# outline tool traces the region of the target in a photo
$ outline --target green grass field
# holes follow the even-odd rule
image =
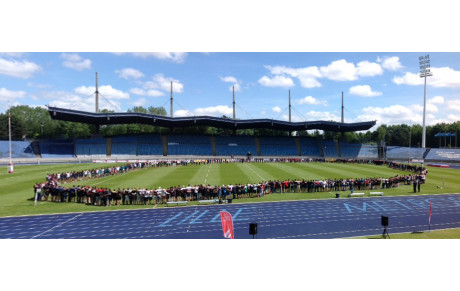
[[[376,177],[388,177],[407,174],[407,172],[397,171],[384,166],[347,164],[317,163],[234,163],[230,164],[213,164],[141,169],[120,175],[80,182],[85,185],[113,188],[142,187],[152,188],[167,187],[174,185],[184,185],[207,184],[216,185],[242,183],[254,183],[266,180],[277,179],[298,179]],[[146,206],[135,205],[110,207],[110,209],[74,203],[63,203],[41,202],[35,207],[33,200],[33,183],[44,181],[47,173],[52,173],[97,168],[103,166],[99,164],[72,164],[60,165],[53,165],[15,166],[15,174],[8,174],[6,166],[0,175],[0,216],[12,216],[41,214],[142,208]],[[459,192],[460,186],[460,171],[451,169],[430,168],[426,184],[422,185],[420,194],[453,193]],[[294,193],[272,194],[260,198],[238,199],[232,202],[241,203],[269,201],[317,199],[334,198],[334,193],[322,192],[318,193]],[[414,195],[411,186],[400,186],[399,188],[385,189],[385,195]],[[443,177],[445,185],[443,189],[439,188],[443,182]],[[340,192],[343,197],[350,192]]]

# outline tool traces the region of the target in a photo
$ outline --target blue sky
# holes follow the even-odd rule
[[[427,124],[458,121],[460,110],[460,53],[400,53],[396,52],[370,53],[223,53],[91,53],[31,52],[25,53],[0,53],[0,89],[1,111],[5,111],[9,103],[13,105],[43,106],[48,105],[94,112],[94,100],[95,72],[99,73],[99,90],[101,94],[101,107],[123,112],[136,105],[149,106],[164,106],[169,114],[170,81],[174,83],[174,116],[210,115],[232,115],[232,86],[236,86],[237,118],[270,118],[288,120],[288,90],[291,90],[292,113],[293,121],[310,120],[331,120],[340,121],[341,91],[345,97],[345,122],[377,120],[378,124],[422,123],[423,95],[423,79],[418,76],[419,68],[418,57],[426,54],[430,55],[432,76],[427,79]]]

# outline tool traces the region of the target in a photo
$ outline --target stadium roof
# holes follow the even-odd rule
[[[376,124],[376,121],[372,121],[355,123],[342,123],[330,121],[314,121],[292,122],[270,119],[257,119],[235,120],[231,119],[207,116],[179,117],[172,118],[170,117],[135,112],[131,113],[96,113],[80,111],[54,107],[48,107],[49,113],[52,119],[96,125],[123,124],[143,124],[171,128],[180,127],[207,126],[226,129],[260,129],[258,128],[292,131],[313,130],[315,129],[328,131],[345,132],[368,130]]]

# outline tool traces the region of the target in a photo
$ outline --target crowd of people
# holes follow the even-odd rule
[[[420,184],[424,183],[427,172],[425,168],[400,164],[393,162],[388,163],[389,167],[412,172],[408,175],[399,175],[388,178],[375,177],[338,179],[298,180],[293,179],[289,180],[265,181],[253,184],[217,185],[182,185],[172,186],[166,189],[160,187],[156,189],[136,188],[111,189],[102,187],[87,186],[81,185],[84,180],[126,173],[130,171],[151,167],[186,166],[192,164],[225,163],[240,162],[323,162],[346,163],[374,163],[370,160],[314,159],[307,158],[301,159],[274,158],[276,159],[211,159],[189,160],[170,160],[138,161],[121,165],[78,171],[51,174],[47,175],[46,182],[34,184],[34,193],[38,200],[57,202],[73,202],[101,206],[132,205],[150,205],[163,204],[169,201],[186,201],[254,198],[275,193],[290,193],[305,192],[310,193],[321,192],[365,190],[373,190],[398,187],[401,183],[405,185],[414,185],[414,192],[417,184],[420,192]],[[69,187],[61,184],[76,182],[80,184]]]

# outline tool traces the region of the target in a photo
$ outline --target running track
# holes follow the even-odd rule
[[[233,216],[236,239],[249,239],[249,222],[258,222],[258,234],[255,238],[264,239],[339,238],[382,234],[381,215],[389,216],[388,234],[396,233],[428,230],[428,221],[429,201],[432,201],[431,229],[460,228],[460,194],[439,195],[405,196],[392,197],[348,198],[300,201],[241,204],[231,204],[200,206],[188,206],[153,209],[106,211],[63,214],[0,218],[0,239],[33,239],[121,239],[223,239],[219,211],[226,210]]]

